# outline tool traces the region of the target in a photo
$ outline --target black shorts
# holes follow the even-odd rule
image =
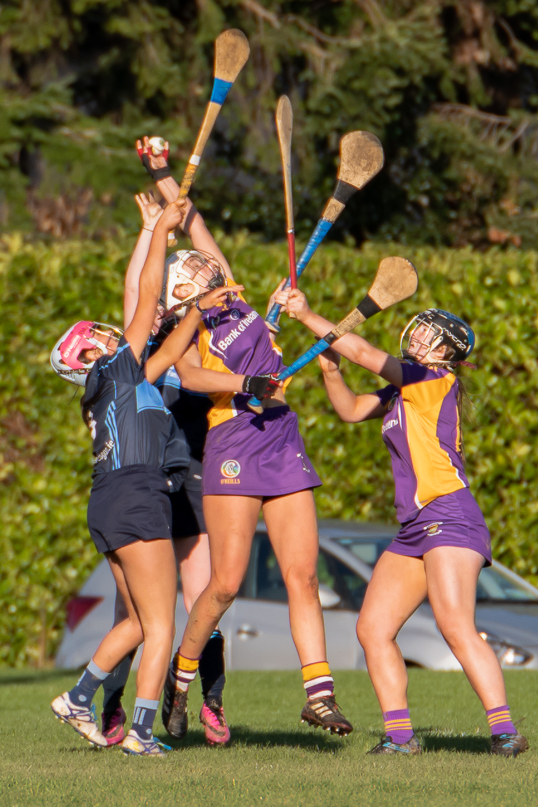
[[[133,465],[113,471],[95,475],[87,513],[89,531],[98,551],[104,553],[114,550],[138,541],[146,541],[156,539],[171,538],[171,508],[168,481],[160,470],[152,466],[142,465]]]
[[[172,505],[172,537],[177,538],[186,538],[207,532],[203,515],[202,496],[202,464],[199,460],[191,458],[190,468],[180,491],[171,493],[170,498]]]

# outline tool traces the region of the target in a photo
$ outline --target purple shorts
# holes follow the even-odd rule
[[[319,486],[321,482],[306,453],[303,441],[299,433],[297,415],[285,405],[264,410],[262,415],[245,412],[210,429],[206,440],[203,463],[203,495],[239,495],[268,497],[284,495]]]
[[[465,488],[436,499],[422,509],[414,520],[403,523],[396,537],[386,550],[397,554],[414,557],[421,557],[431,549],[441,546],[452,546],[471,549],[483,555],[487,566],[491,565],[492,558],[489,532],[480,509],[469,489]]]

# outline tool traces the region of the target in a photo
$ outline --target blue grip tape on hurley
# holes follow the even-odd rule
[[[302,274],[316,250],[334,223],[322,218],[318,222],[318,223],[297,263],[297,278],[299,278]],[[265,320],[269,325],[276,325],[281,310],[281,306],[275,302]],[[292,284],[289,276],[282,289],[287,289]]]
[[[331,228],[333,223],[323,218],[318,221],[315,229],[310,238],[304,250],[297,263],[297,276],[299,277],[304,270],[322,241]]]
[[[223,104],[230,89],[233,83],[215,77],[211,96],[210,101],[215,103],[221,105]]]
[[[323,337],[294,362],[289,366],[283,369],[277,376],[277,381],[283,381],[289,378],[309,363],[331,345]],[[253,395],[248,402],[249,407],[258,407],[262,406],[262,402]]]
[[[324,339],[320,339],[316,344],[311,347],[301,356],[289,366],[280,372],[276,378],[280,381],[289,378],[309,363],[326,349],[330,347],[330,344]]]

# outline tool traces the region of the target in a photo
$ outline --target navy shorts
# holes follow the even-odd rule
[[[170,498],[172,506],[172,537],[180,539],[195,536],[206,532],[205,520],[203,515],[202,496],[202,462],[192,457],[189,470],[182,487],[179,491],[170,493]]]
[[[87,514],[89,531],[98,551],[102,553],[115,550],[138,541],[146,541],[156,539],[171,538],[171,508],[168,483],[164,474],[156,467],[144,465],[133,465],[113,471],[99,474],[94,477]]]
[[[469,489],[465,488],[437,498],[424,507],[414,519],[402,525],[399,533],[386,550],[392,553],[414,557],[421,557],[433,548],[441,546],[450,546],[471,549],[484,556],[487,567],[492,561],[490,538],[489,532],[479,507]]]

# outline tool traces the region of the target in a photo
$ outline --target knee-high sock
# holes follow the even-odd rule
[[[128,655],[118,664],[105,681],[103,685],[104,696],[103,703],[103,711],[110,715],[120,707],[124,691],[136,652],[134,651]]]
[[[327,661],[323,661],[306,665],[301,668],[305,689],[309,699],[331,696],[334,692],[334,681]]]
[[[89,707],[98,688],[109,675],[95,664],[92,659],[75,686],[68,693],[72,703],[79,706]]]
[[[224,637],[219,629],[213,632],[202,653],[199,664],[199,670],[204,700],[210,697],[215,698],[220,701],[225,683]]]

